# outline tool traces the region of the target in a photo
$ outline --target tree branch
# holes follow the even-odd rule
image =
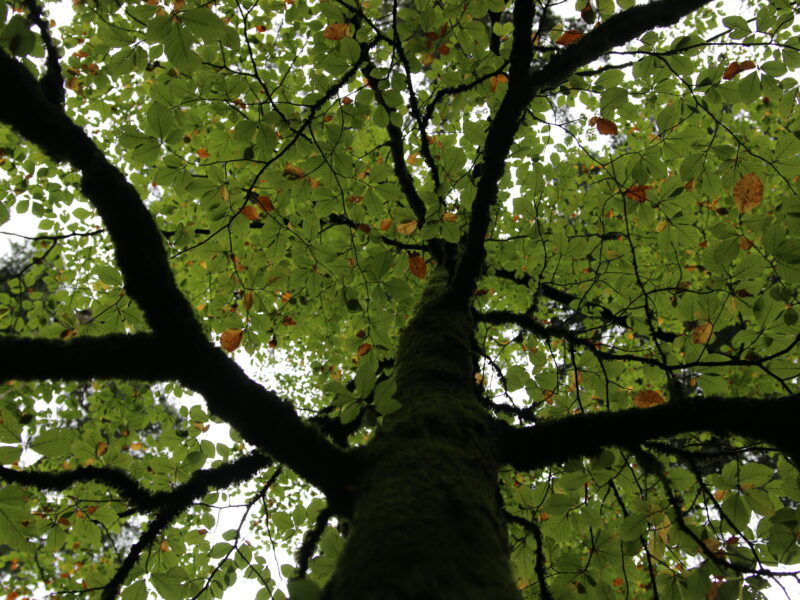
[[[711,0],[657,0],[646,5],[635,6],[615,15],[588,33],[578,42],[552,57],[547,64],[530,74],[522,74],[521,66],[527,58],[526,70],[530,68],[529,26],[521,6],[529,3],[515,2],[515,36],[512,48],[508,91],[492,121],[483,148],[484,161],[480,173],[468,231],[463,240],[464,249],[452,282],[453,292],[462,299],[469,298],[482,271],[485,255],[484,241],[490,224],[490,211],[497,201],[499,181],[505,170],[506,162],[526,107],[542,91],[554,88],[565,80],[576,70],[599,58],[617,46],[627,43],[653,28],[672,25]],[[529,36],[524,39],[526,30]]]
[[[694,431],[706,431],[726,435],[732,434],[765,441],[775,446],[795,461],[800,457],[800,440],[796,433],[794,415],[800,405],[800,393],[773,399],[758,399],[739,397],[710,397],[673,401],[649,409],[631,409],[608,413],[586,413],[539,423],[535,426],[519,429],[502,423],[504,461],[521,470],[535,469],[580,457],[597,454],[603,447],[612,446],[632,447],[651,439],[668,437]]]
[[[23,380],[44,379],[83,380],[95,378],[158,381],[178,379],[182,371],[180,359],[170,348],[168,344],[160,343],[153,334],[113,334],[100,337],[76,337],[68,340],[46,339],[0,336],[0,353],[4,358],[0,365],[0,380],[17,379]]]
[[[211,412],[237,429],[246,440],[290,467],[329,496],[330,505],[345,511],[349,496],[345,489],[355,470],[353,459],[300,419],[292,405],[250,379],[239,366],[220,350],[210,345],[188,302],[178,289],[167,259],[160,233],[137,192],[120,171],[111,164],[82,129],[73,123],[63,110],[46,99],[34,77],[22,64],[0,51],[0,77],[14,93],[0,94],[0,121],[9,124],[22,136],[41,147],[55,161],[67,161],[83,173],[82,191],[99,212],[115,245],[117,262],[123,274],[128,294],[138,303],[162,344],[171,351],[169,361],[179,366],[180,382],[204,395]],[[54,377],[41,368],[38,376]]]
[[[270,464],[271,460],[262,454],[254,453],[242,457],[233,462],[223,464],[213,468],[195,471],[187,482],[169,491],[153,492],[144,487],[127,473],[118,469],[97,467],[80,467],[73,470],[58,472],[20,471],[0,466],[0,479],[10,483],[33,487],[40,490],[62,491],[77,483],[93,482],[105,485],[119,492],[137,511],[148,512],[163,509],[165,505],[180,504],[184,508],[197,499],[205,495],[210,487],[223,488],[252,477],[256,472]]]

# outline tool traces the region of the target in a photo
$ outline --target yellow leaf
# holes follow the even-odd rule
[[[748,173],[741,178],[735,185],[733,194],[735,203],[741,214],[749,212],[759,205],[763,198],[763,185],[759,177],[756,173]]]
[[[634,406],[641,408],[650,408],[665,403],[665,400],[657,390],[643,390],[634,395],[633,402]]]
[[[692,339],[695,344],[703,344],[707,343],[711,336],[713,329],[713,324],[709,322],[705,322],[695,328],[692,333]]]
[[[220,335],[220,346],[225,350],[229,352],[235,351],[240,345],[242,340],[243,330],[239,329],[227,329]]]
[[[664,230],[668,225],[667,221],[661,220],[663,221],[658,222],[655,228],[655,232],[660,232]]]
[[[396,227],[397,232],[404,235],[411,235],[417,228],[418,224],[416,220],[412,220],[414,221],[410,221],[398,224]]]
[[[97,456],[103,456],[106,452],[108,448],[108,444],[104,441],[101,441],[97,443],[96,448],[96,452]]]
[[[457,216],[455,213],[451,213],[447,212],[449,213],[444,213],[442,216],[442,221],[447,222],[454,222],[457,220]]]

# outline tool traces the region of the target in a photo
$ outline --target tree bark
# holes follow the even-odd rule
[[[497,505],[497,475],[500,457],[497,433],[484,409],[478,403],[474,393],[472,350],[473,325],[468,306],[454,307],[445,297],[446,274],[442,268],[434,275],[415,315],[400,338],[396,376],[398,400],[403,407],[387,419],[374,439],[364,450],[364,476],[356,487],[350,535],[325,597],[331,600],[415,600],[430,599],[487,600],[519,600],[519,594],[512,579],[506,530]]]

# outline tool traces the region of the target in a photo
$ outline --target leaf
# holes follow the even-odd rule
[[[502,84],[508,83],[508,79],[506,75],[502,74],[491,76],[490,80],[491,92],[495,93],[499,84],[504,83]]]
[[[243,334],[243,329],[227,329],[220,335],[220,344],[221,348],[228,352],[233,352],[240,346]]]
[[[642,185],[635,185],[630,187],[624,191],[624,196],[629,199],[642,203],[646,202],[648,200],[647,195],[647,190],[652,188],[652,186]]]
[[[386,231],[390,229],[394,221],[390,218],[385,218],[383,219],[382,219],[379,225],[379,229],[382,231]]]
[[[368,343],[363,343],[358,347],[357,351],[357,355],[359,356],[363,356],[367,354],[372,349],[372,345]]]
[[[291,164],[288,164],[283,171],[283,176],[287,179],[291,181],[295,181],[304,178],[306,174],[302,169],[298,167]]]
[[[562,33],[554,42],[559,45],[566,46],[573,44],[577,42],[585,35],[581,32],[576,30],[567,30]]]
[[[751,211],[759,205],[763,198],[763,185],[759,177],[756,173],[748,173],[739,179],[735,186],[733,194],[735,204],[741,214],[745,214]]]
[[[607,119],[596,117],[591,118],[588,125],[595,126],[598,132],[602,134],[609,135],[614,135],[618,134],[618,129],[616,124],[612,121]]]
[[[323,34],[325,39],[332,40],[336,41],[341,40],[347,36],[349,25],[346,23],[335,23],[333,24],[329,24],[325,29]]]
[[[732,79],[742,71],[750,70],[756,68],[756,64],[751,60],[748,60],[741,63],[735,61],[730,63],[723,73],[723,79],[728,80]]]
[[[424,259],[419,253],[413,252],[408,254],[409,269],[413,275],[421,279],[425,278],[427,271],[427,265]]]
[[[50,429],[37,436],[31,443],[31,448],[35,451],[47,457],[55,458],[71,455],[71,445],[76,439],[75,431],[70,429]]]
[[[411,235],[416,231],[418,224],[417,220],[413,220],[398,224],[396,227],[397,232],[403,235]]]
[[[260,207],[266,212],[271,212],[274,208],[273,204],[269,196],[258,196],[257,201]]]
[[[256,206],[250,205],[246,206],[239,212],[249,220],[255,221],[260,219],[260,215],[258,210]]]
[[[712,323],[706,321],[692,330],[692,339],[693,343],[698,344],[704,344],[708,342],[711,336],[713,331],[713,327]]]
[[[211,157],[210,153],[204,148],[200,148],[197,152],[198,157],[202,159],[206,159]]]
[[[659,392],[654,390],[642,390],[635,395],[633,399],[633,404],[638,408],[650,408],[662,404],[666,402]]]

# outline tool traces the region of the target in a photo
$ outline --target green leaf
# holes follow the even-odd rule
[[[70,455],[72,443],[76,440],[76,431],[69,429],[51,429],[39,435],[31,442],[30,447],[35,451],[45,456],[55,458]]]

